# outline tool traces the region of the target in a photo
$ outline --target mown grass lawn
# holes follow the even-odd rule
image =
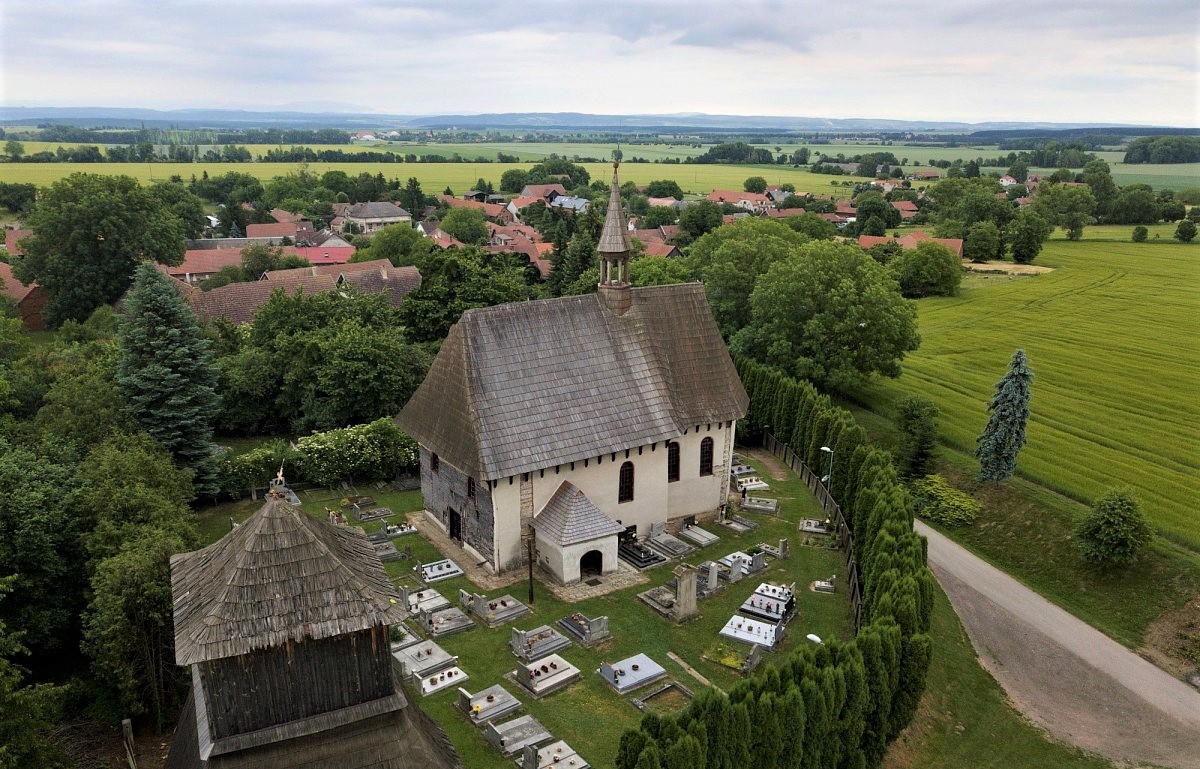
[[[811,580],[844,573],[844,557],[835,549],[802,546],[797,526],[798,519],[821,515],[813,498],[801,482],[789,473],[789,481],[771,481],[770,495],[781,499],[781,517],[749,515],[760,523],[759,529],[740,535],[713,523],[704,526],[722,540],[687,557],[694,564],[787,536],[792,546],[792,556],[700,603],[700,618],[680,626],[665,620],[636,598],[637,593],[670,580],[672,563],[648,571],[649,583],[576,603],[564,603],[538,582],[533,614],[494,630],[479,627],[441,639],[440,645],[460,657],[460,665],[471,678],[463,687],[473,692],[501,682],[558,738],[565,739],[595,767],[613,766],[620,734],[639,723],[643,714],[629,702],[630,696],[619,697],[593,672],[602,661],[615,661],[642,651],[662,665],[675,680],[696,691],[704,686],[666,655],[670,650],[719,687],[726,689],[741,678],[737,672],[702,658],[718,638],[718,631],[761,581],[798,582],[798,616],[789,626],[787,639],[778,651],[765,655],[766,663],[779,659],[813,632],[823,638],[851,639],[853,632],[847,592],[831,596],[813,593],[806,588]],[[507,647],[512,627],[527,629],[544,624],[552,625],[575,610],[590,616],[607,615],[613,639],[595,650],[574,645],[561,654],[583,672],[583,680],[543,700],[534,700],[502,677],[518,663]],[[450,689],[427,698],[410,693],[411,698],[445,727],[466,765],[474,769],[499,769],[513,765],[498,754],[454,707],[456,692]],[[262,504],[247,500],[204,510],[199,521],[207,543],[229,531],[229,517],[241,522]],[[420,492],[377,492],[369,487],[358,489],[400,514],[421,508]],[[303,509],[320,516],[326,505],[337,506],[343,493],[319,490],[301,493]],[[410,543],[417,562],[441,559],[441,553],[417,534],[396,541],[400,549]],[[433,587],[457,603],[457,590],[479,591],[464,577],[436,583]],[[389,573],[411,585],[412,562],[398,561],[385,564]],[[525,581],[487,594],[494,596],[507,593],[525,601],[527,589]]]
[[[1112,487],[1129,486],[1138,497],[1149,520],[1164,537],[1200,551],[1200,521],[1195,504],[1200,495],[1200,349],[1196,342],[1200,321],[1196,298],[1200,266],[1200,247],[1194,245],[1091,241],[1050,240],[1035,263],[1055,268],[1053,272],[1033,277],[969,283],[958,297],[921,300],[917,307],[922,346],[904,360],[901,378],[876,382],[855,394],[856,400],[889,415],[898,398],[915,393],[933,400],[940,409],[939,427],[943,440],[954,449],[970,453],[987,419],[986,406],[1015,349],[1024,348],[1034,372],[1028,441],[1018,460],[1019,475],[1086,504]]]
[[[1010,706],[1002,687],[979,665],[971,642],[940,587],[936,593],[932,624],[935,652],[928,676],[925,693],[913,722],[891,746],[883,764],[884,769],[960,769],[965,766],[977,769],[1097,769],[1114,766],[1109,761],[1049,740],[1044,732],[1027,721]]]

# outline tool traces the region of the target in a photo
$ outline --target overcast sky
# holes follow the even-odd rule
[[[568,0],[421,0],[320,0],[103,1],[0,0],[0,102],[7,106],[79,106],[336,110],[416,114],[557,111],[615,114],[696,112],[734,114],[984,121],[1002,120],[1200,125],[1200,3],[1190,0],[1133,3],[1113,0],[958,0],[829,2],[766,0]]]

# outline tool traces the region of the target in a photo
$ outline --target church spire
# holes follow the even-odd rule
[[[631,305],[630,287],[628,280],[628,266],[631,247],[626,221],[623,213],[618,175],[619,159],[612,164],[614,169],[606,217],[597,248],[600,260],[600,276],[598,292],[607,307],[617,314],[623,314]]]

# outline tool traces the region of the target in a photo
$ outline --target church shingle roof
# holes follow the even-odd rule
[[[749,401],[714,321],[701,283],[631,288],[631,308],[621,316],[611,313],[596,294],[469,309],[451,330],[427,376],[396,420],[400,427],[441,458],[474,478],[496,479],[676,437],[687,427],[741,418]]]
[[[371,544],[361,532],[322,522],[280,499],[271,499],[258,511],[216,543],[195,551],[171,557],[176,661],[179,666],[233,656],[302,640],[328,638],[403,620],[408,614],[393,599],[396,592]]]
[[[561,547],[621,533],[625,528],[606,515],[577,487],[568,481],[564,480],[533,521],[533,527],[538,534]]]

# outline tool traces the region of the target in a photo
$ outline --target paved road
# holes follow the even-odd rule
[[[1186,769],[1200,769],[1200,692],[1181,682],[918,521],[916,530],[929,539],[928,564],[955,608],[984,666],[1004,688],[1017,709],[1060,741],[1119,760]]]

